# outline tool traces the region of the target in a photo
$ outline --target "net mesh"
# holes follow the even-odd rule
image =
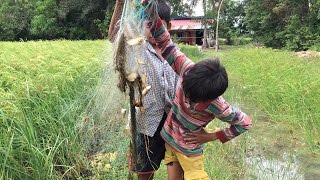
[[[157,2],[151,1],[145,6],[140,6],[140,1],[126,0],[122,14],[121,19],[117,24],[118,31],[113,46],[113,50],[107,49],[105,53],[103,68],[101,79],[94,94],[83,115],[83,119],[79,126],[81,130],[81,138],[85,148],[86,153],[91,156],[105,152],[122,152],[122,157],[126,157],[124,147],[128,147],[129,142],[129,138],[125,138],[124,134],[125,126],[130,124],[131,130],[129,134],[131,138],[130,145],[132,164],[136,163],[136,149],[135,140],[137,132],[135,116],[136,106],[140,107],[136,110],[142,110],[143,106],[142,101],[143,95],[148,87],[147,74],[143,67],[147,66],[147,62],[144,61],[143,54],[147,50],[145,45],[144,31],[146,19],[152,27],[152,23],[148,20],[157,16]],[[130,112],[130,122],[128,123],[125,114],[126,110],[124,108],[128,109],[127,112]]]

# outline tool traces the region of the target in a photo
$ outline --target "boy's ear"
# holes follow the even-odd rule
[[[172,26],[171,22],[170,21],[167,25],[167,30],[170,31]]]

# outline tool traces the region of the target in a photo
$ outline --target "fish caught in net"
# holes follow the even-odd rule
[[[156,19],[150,16],[157,16],[157,5],[155,1],[150,1],[147,6],[141,6],[139,1],[126,0],[121,19],[118,25],[119,30],[114,45],[114,56],[115,69],[119,74],[118,88],[123,92],[128,94],[130,98],[129,105],[130,109],[131,141],[130,150],[131,164],[133,165],[137,163],[136,140],[137,132],[136,107],[139,107],[137,111],[143,111],[143,98],[152,87],[148,86],[147,77],[147,72],[144,67],[148,65],[144,58],[144,52],[147,51],[145,44],[144,29],[146,24],[150,25],[149,19]],[[139,119],[140,123],[143,123],[143,119]]]
[[[127,141],[123,137],[124,118],[119,111],[125,112],[124,108],[129,104],[129,111],[128,111],[130,130],[130,144],[131,164],[135,164],[137,161],[136,143],[135,139],[137,135],[137,126],[136,113],[143,113],[144,109],[143,104],[143,98],[152,87],[148,83],[148,75],[146,69],[148,66],[148,61],[145,60],[144,55],[147,50],[146,41],[144,34],[145,25],[152,26],[153,23],[149,21],[157,16],[157,5],[156,1],[149,1],[148,5],[142,6],[140,0],[125,0],[121,18],[117,24],[117,32],[113,42],[112,57],[108,56],[105,57],[104,69],[102,73],[101,81],[85,113],[83,122],[81,125],[81,136],[86,150],[88,154],[92,155],[106,151],[110,151],[105,146],[111,141],[118,139],[117,144],[121,141]],[[139,124],[144,124],[143,118],[139,118]],[[112,58],[113,62],[109,60]],[[110,54],[110,52],[105,53]]]

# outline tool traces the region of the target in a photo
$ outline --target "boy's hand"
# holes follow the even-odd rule
[[[147,5],[148,4],[150,0],[141,0],[141,4],[143,5]],[[155,0],[153,0],[157,2],[159,1]]]
[[[147,5],[149,0],[141,0],[141,4],[143,5]]]
[[[184,138],[185,142],[189,144],[198,144],[198,145],[212,141],[214,141],[218,139],[215,133],[210,133],[205,130],[203,128],[198,131],[184,134]]]

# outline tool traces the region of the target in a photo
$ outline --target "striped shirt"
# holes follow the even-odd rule
[[[201,103],[191,103],[184,93],[182,86],[182,78],[185,73],[188,73],[188,69],[195,64],[181,52],[170,39],[170,35],[163,25],[160,19],[158,19],[155,26],[151,30],[155,38],[157,43],[161,49],[162,57],[170,64],[173,69],[180,77],[172,107],[169,113],[161,133],[161,135],[166,142],[178,151],[188,156],[195,156],[203,153],[203,144],[199,146],[195,144],[186,144],[184,140],[183,135],[190,132],[197,131],[204,127],[215,118],[219,119],[230,124],[230,126],[215,133],[219,140],[224,143],[232,139],[251,128],[252,124],[249,116],[248,116],[239,109],[233,107],[221,96],[216,99],[215,100]]]

